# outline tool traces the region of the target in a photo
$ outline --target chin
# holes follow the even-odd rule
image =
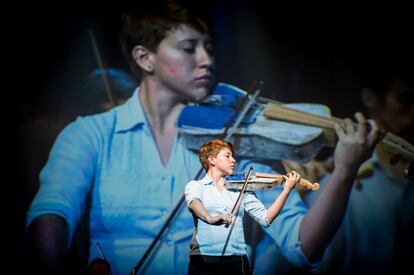
[[[195,90],[193,90],[191,94],[188,95],[186,100],[192,102],[196,102],[201,100],[207,96],[208,94],[208,92],[207,91],[203,91],[199,89]]]
[[[204,98],[209,94],[210,90],[208,87],[200,87],[195,89],[194,89],[191,95],[190,101],[191,101],[195,102],[200,100]]]

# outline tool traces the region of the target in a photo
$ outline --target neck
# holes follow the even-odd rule
[[[151,79],[144,78],[141,83],[140,88],[140,100],[145,113],[155,142],[159,152],[160,157],[164,165],[167,166],[170,157],[173,144],[177,133],[176,122],[178,116],[185,105],[179,100],[179,96],[174,92],[162,87],[155,81]]]
[[[174,93],[163,87],[162,87],[156,82],[150,79],[143,79],[143,80],[140,86],[140,97],[141,103],[146,114],[152,129],[156,132],[162,133],[169,127],[175,126],[175,121],[184,106],[185,106],[178,96]]]
[[[207,171],[208,176],[212,179],[215,184],[219,186],[224,186],[225,181],[224,177],[227,176],[221,172],[217,170],[213,168],[209,169],[208,173]]]

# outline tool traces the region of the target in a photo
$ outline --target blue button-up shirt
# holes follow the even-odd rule
[[[185,184],[194,178],[201,166],[196,152],[191,151],[185,147],[179,134],[174,142],[169,162],[166,168],[162,163],[148,123],[139,100],[139,88],[126,103],[105,113],[79,118],[64,129],[58,137],[52,149],[47,163],[40,173],[40,189],[33,201],[27,216],[27,226],[40,215],[53,214],[63,217],[69,225],[70,239],[85,210],[85,199],[91,191],[92,201],[90,213],[90,259],[98,258],[99,254],[95,245],[99,242],[114,274],[129,274],[167,219],[173,208],[183,195]],[[179,217],[169,229],[166,237],[145,269],[146,273],[159,274],[187,274],[190,241],[194,226],[192,217],[188,211],[181,211]],[[298,237],[298,230],[301,218],[306,210],[297,193],[291,194],[284,208],[277,219],[282,225],[269,226],[272,243],[276,242],[282,249],[282,253],[301,266],[306,266],[307,261],[300,248]],[[239,167],[240,171],[251,165],[256,171],[273,172],[268,166],[241,160]],[[263,203],[272,202],[281,190],[277,189],[258,195]]]
[[[228,255],[243,255],[247,254],[242,220],[244,215],[245,210],[261,225],[266,227],[270,225],[267,218],[267,211],[263,204],[257,199],[254,193],[250,192],[245,192],[240,208],[233,220],[235,224],[233,226],[219,225],[211,225],[198,218],[197,219],[195,233],[191,242],[191,255],[209,255],[213,256]],[[192,201],[196,199],[202,202],[203,206],[210,215],[215,216],[230,212],[234,206],[236,202],[240,192],[225,189],[220,193],[209,176],[205,175],[203,179],[199,181],[191,180],[185,187],[185,196],[188,207]],[[230,237],[227,244],[225,242],[229,235]]]

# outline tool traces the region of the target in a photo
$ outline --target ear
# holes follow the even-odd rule
[[[369,88],[363,88],[361,92],[361,99],[364,106],[369,110],[377,110],[379,107],[378,95],[377,97],[374,92]]]
[[[132,53],[131,53],[136,63],[141,69],[149,74],[152,74],[154,70],[153,57],[152,52],[146,48],[140,45],[133,47]]]
[[[210,164],[210,166],[215,166],[215,157],[211,156],[208,157],[208,161]]]

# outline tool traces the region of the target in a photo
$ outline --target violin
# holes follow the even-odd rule
[[[240,208],[242,199],[245,191],[254,190],[267,190],[272,189],[277,184],[282,184],[284,180],[283,176],[264,173],[257,173],[253,174],[253,169],[251,165],[249,169],[246,174],[237,174],[226,176],[226,180],[225,189],[233,189],[240,190],[239,194],[235,203],[231,211],[233,219],[235,218]],[[306,188],[315,191],[319,189],[319,184],[317,183],[312,184],[312,183],[306,180],[301,178],[298,182]],[[227,236],[221,255],[224,256],[235,224],[232,220],[232,225]],[[226,227],[230,226],[226,223]]]
[[[291,160],[304,163],[314,159],[323,147],[333,147],[336,142],[334,123],[343,121],[342,119],[331,116],[329,107],[319,104],[300,103],[284,104],[260,97],[256,100],[251,100],[249,108],[242,117],[239,113],[240,126],[233,130],[233,135],[229,140],[237,149],[237,157],[248,158],[258,158],[268,160]],[[215,138],[222,133],[236,107],[246,95],[246,92],[234,86],[223,83],[218,83],[213,93],[202,101],[184,108],[179,117],[177,123],[178,130],[182,135],[186,146],[192,150],[196,150],[207,141]],[[400,137],[388,132],[382,132],[377,144],[384,150],[390,152],[394,159],[389,162],[395,162],[395,156],[409,164],[414,162],[414,146]]]
[[[273,189],[277,185],[281,185],[285,180],[282,175],[278,175],[265,173],[255,173],[250,176],[247,183],[246,191],[265,190],[269,190]],[[233,174],[235,175],[230,175],[226,177],[226,184],[224,188],[234,190],[241,190],[245,181],[245,177],[244,174]],[[306,189],[312,191],[317,191],[320,187],[319,183],[313,183],[305,179],[301,178],[298,182],[301,185]]]

